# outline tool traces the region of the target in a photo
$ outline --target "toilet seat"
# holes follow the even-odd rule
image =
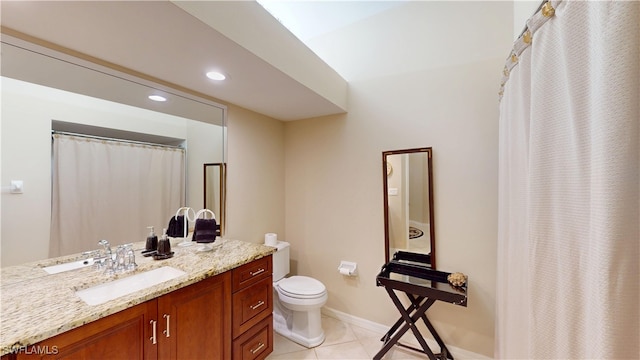
[[[319,281],[313,278],[302,276],[294,276],[283,279],[277,283],[278,290],[284,295],[291,298],[300,299],[312,299],[324,296],[326,293],[326,287]]]

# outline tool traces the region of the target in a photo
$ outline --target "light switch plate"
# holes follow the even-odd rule
[[[23,193],[23,181],[21,180],[11,180],[10,192],[14,194],[19,194]]]

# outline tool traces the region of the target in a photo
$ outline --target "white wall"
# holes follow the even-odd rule
[[[498,93],[502,69],[511,46],[513,6],[511,2],[411,2],[379,17],[374,17],[317,40],[325,51],[331,51],[337,66],[350,75],[349,114],[285,123],[286,181],[286,237],[292,244],[291,253],[294,271],[317,278],[327,285],[329,293],[328,307],[389,326],[400,316],[383,289],[375,287],[375,277],[384,261],[383,204],[381,151],[433,146],[434,199],[435,225],[438,269],[451,272],[460,271],[469,275],[469,299],[467,308],[441,303],[434,305],[429,314],[447,344],[489,356],[493,355],[494,339],[497,215]],[[359,267],[359,279],[344,278],[336,270],[340,260],[356,261]],[[353,34],[372,34],[368,42],[348,44]],[[392,34],[383,37],[387,29]]]
[[[202,162],[215,162],[221,160],[202,154],[206,152],[213,154],[214,146],[220,147],[219,139],[210,135],[207,142],[202,143],[204,134],[200,126],[191,124],[182,118],[104,101],[2,77],[2,121],[1,125],[2,149],[2,171],[1,266],[8,266],[41,259],[48,258],[51,206],[51,120],[58,120],[186,139],[190,147],[188,156],[191,162],[200,161],[189,165],[189,186],[187,200],[188,204],[194,203],[197,210],[203,206],[202,181]],[[24,194],[10,194],[7,189],[11,180],[24,180]],[[113,244],[144,240],[147,230],[142,228],[138,238],[134,233],[131,239],[123,239]]]

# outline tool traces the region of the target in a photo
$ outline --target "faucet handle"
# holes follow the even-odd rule
[[[121,273],[119,272],[123,272],[126,270],[125,257],[125,248],[123,245],[119,245],[116,249],[116,256],[114,265],[116,272]]]
[[[135,255],[134,251],[131,247],[127,247],[126,256],[126,270],[129,271],[135,270],[138,266],[135,261]]]
[[[115,263],[113,259],[114,258],[108,257],[104,260],[103,266],[104,268],[104,274],[107,275],[113,275],[116,273],[115,268]]]
[[[106,254],[111,254],[112,252],[111,250],[109,241],[103,239],[98,242],[98,244],[103,246]]]

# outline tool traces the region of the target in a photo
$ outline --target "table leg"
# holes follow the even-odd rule
[[[390,329],[380,340],[384,342],[386,342],[392,334],[396,332],[396,331],[404,321],[402,317],[400,317],[396,322]],[[419,296],[415,298],[414,297],[410,297],[411,302],[412,302],[410,306],[404,311],[406,311],[410,313],[418,309],[418,308],[420,304],[424,299],[424,297],[420,296]]]
[[[415,324],[423,316],[426,311],[436,301],[432,299],[426,299],[419,307],[412,299],[412,305],[406,310],[392,289],[385,288],[393,302],[402,316],[400,323],[404,320],[405,324],[392,338],[388,339],[388,337],[392,332],[388,332],[383,339],[387,338],[387,339],[382,349],[374,356],[374,360],[378,360],[382,358],[391,347],[396,344],[408,329],[411,328],[414,335],[422,347],[425,354],[432,360],[437,360],[434,353],[430,349],[418,330]],[[408,311],[414,309],[416,310],[412,317]],[[399,324],[397,321],[394,327]]]

